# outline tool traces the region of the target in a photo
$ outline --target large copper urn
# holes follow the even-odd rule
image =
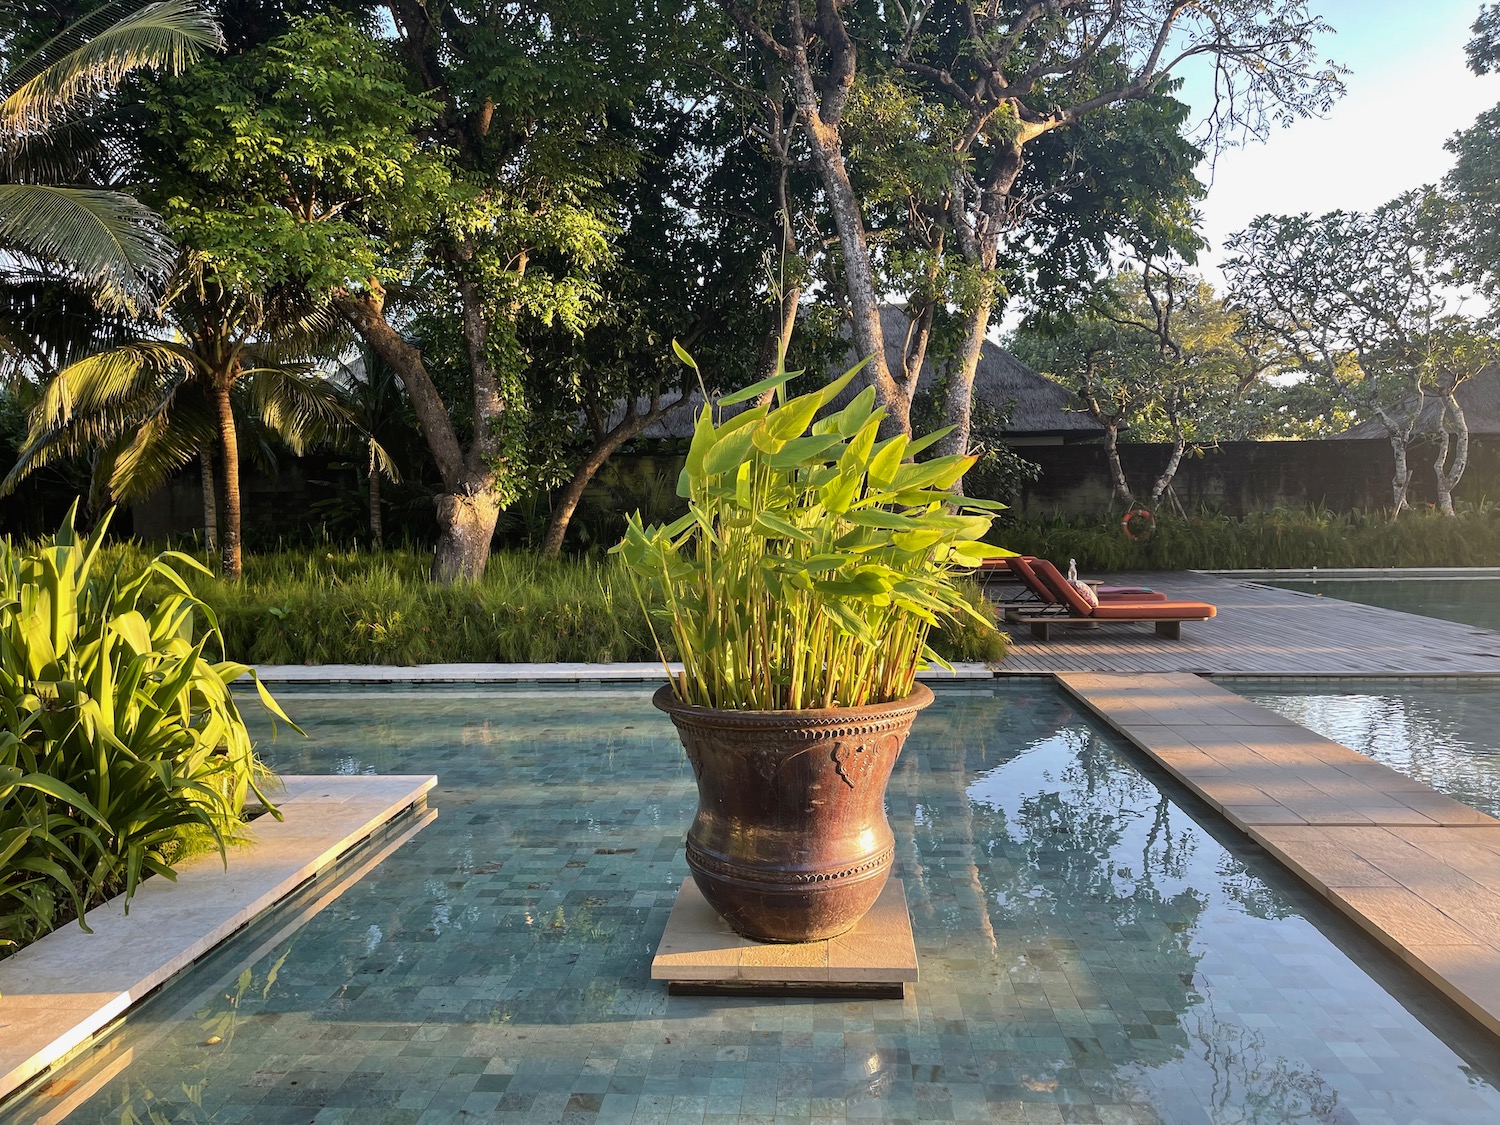
[[[832,937],[851,929],[877,900],[892,867],[894,839],[884,809],[885,788],[917,712],[933,701],[932,691],[921,684],[905,699],[863,707],[792,711],[732,711],[680,704],[668,685],[656,692],[652,703],[672,717],[696,776],[700,803],[686,840],[687,864],[706,899],[738,933],[759,941],[808,942]]]

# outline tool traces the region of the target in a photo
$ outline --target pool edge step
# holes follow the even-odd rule
[[[51,933],[0,963],[0,1101],[69,1055],[154,990],[273,907],[403,812],[423,805],[437,778],[412,775],[365,777],[292,775],[282,778],[285,793],[277,796],[285,820],[262,816],[248,827],[254,846],[231,849],[227,869],[215,852],[184,863],[175,882],[157,877],[143,883],[126,915],[117,899],[87,912],[91,934],[72,924]]]
[[[1492,1034],[1500,1035],[1500,941],[1491,920],[1500,917],[1500,822],[1200,677],[1185,673],[1063,673],[1056,680],[1073,697],[1212,808]]]

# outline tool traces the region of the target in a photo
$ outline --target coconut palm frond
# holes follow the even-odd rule
[[[0,273],[0,380],[18,375],[33,379],[66,366],[78,358],[122,343],[140,333],[140,326],[128,318],[104,313],[84,290],[58,282],[55,270],[30,270],[18,267]]]
[[[211,448],[218,436],[217,417],[205,395],[185,393],[171,396],[140,421],[128,438],[111,456],[106,479],[108,495],[117,502],[127,502],[145,498],[161,488],[173,473],[197,459],[205,448]]]
[[[77,118],[58,122],[46,131],[9,139],[0,145],[0,183],[106,184],[114,181],[121,172],[121,154],[116,140],[101,132],[85,119]]]
[[[212,14],[196,0],[162,0],[142,6],[117,0],[78,20],[48,42],[0,82],[0,137],[42,130],[80,101],[117,86],[130,72],[143,68],[164,69],[176,74],[206,49],[218,49],[224,41]]]
[[[128,433],[135,423],[137,415],[123,411],[72,418],[68,424],[33,431],[19,451],[16,463],[0,483],[0,497],[8,495],[28,476],[55,462],[76,457],[84,457],[119,440],[122,434]]]
[[[394,483],[400,483],[401,477],[393,459],[383,445],[372,436],[366,435],[366,442],[371,460],[376,470],[388,480]]]
[[[331,383],[306,369],[267,366],[247,373],[243,381],[250,413],[270,430],[296,454],[300,455],[308,446],[321,442],[338,443],[359,432],[357,423]]]
[[[140,293],[147,279],[166,271],[173,259],[173,246],[160,216],[129,196],[108,190],[36,184],[0,183],[0,249],[68,266],[84,283],[99,290],[104,302],[117,307],[129,305]]]
[[[198,358],[186,347],[166,341],[137,341],[98,353],[70,365],[54,375],[31,413],[29,439],[70,424],[75,415],[89,417],[104,414],[137,415],[168,396],[173,388],[199,370]]]
[[[341,354],[353,347],[354,335],[347,321],[335,311],[330,302],[296,287],[284,286],[267,297],[259,310],[261,319],[257,330],[258,350],[263,362],[285,367],[310,359]]]

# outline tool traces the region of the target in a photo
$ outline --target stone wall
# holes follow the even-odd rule
[[[1185,456],[1172,487],[1187,511],[1205,508],[1236,516],[1273,507],[1321,507],[1340,512],[1389,508],[1393,461],[1390,444],[1380,439],[1228,443]],[[1042,467],[1041,477],[1027,484],[1017,507],[1028,518],[1056,513],[1087,515],[1109,512],[1111,489],[1103,445],[1022,448],[1020,454]],[[1476,503],[1486,498],[1500,499],[1500,435],[1476,435],[1471,441],[1469,467],[1456,493],[1456,500]],[[1125,474],[1139,497],[1147,494],[1166,463],[1171,447],[1157,444],[1125,444],[1120,447]],[[1435,501],[1433,463],[1437,446],[1419,443],[1408,452],[1413,478],[1410,497],[1415,505]]]

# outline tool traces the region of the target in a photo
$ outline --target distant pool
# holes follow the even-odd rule
[[[1449,682],[1418,679],[1285,682],[1228,679],[1216,681],[1308,728],[1371,757],[1469,805],[1500,818],[1500,680],[1475,679]]]
[[[1279,578],[1259,580],[1267,585],[1477,626],[1500,631],[1500,578],[1490,578],[1372,577],[1355,579],[1342,578],[1326,579]]]

